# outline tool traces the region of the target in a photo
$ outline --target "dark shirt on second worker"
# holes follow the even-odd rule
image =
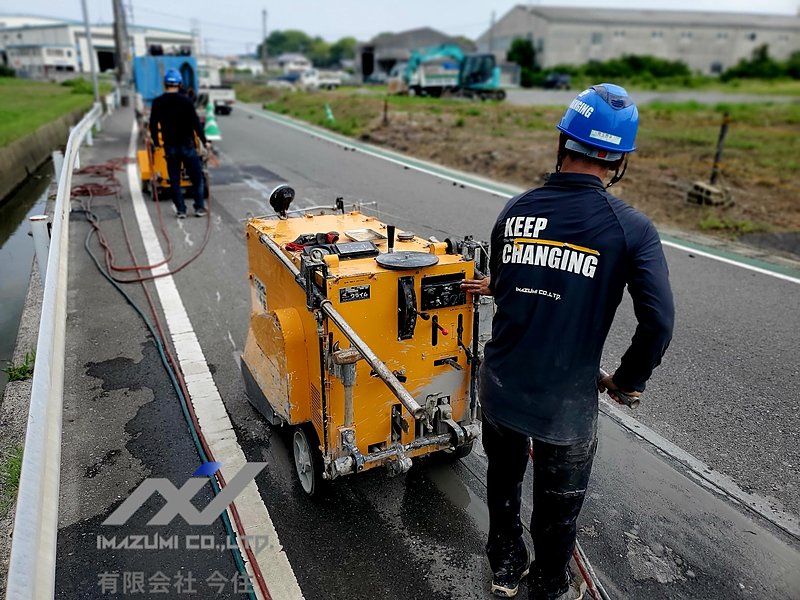
[[[159,122],[161,130],[161,143],[165,146],[177,147],[186,146],[194,146],[194,132],[205,146],[206,142],[205,135],[194,106],[189,98],[180,93],[165,93],[155,99],[152,105],[149,125],[152,141],[159,146],[158,129]]]

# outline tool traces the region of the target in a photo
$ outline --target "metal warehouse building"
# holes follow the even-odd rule
[[[602,61],[628,54],[652,55],[671,60],[682,60],[694,71],[709,74],[719,73],[744,58],[750,58],[754,49],[768,43],[771,57],[785,60],[792,52],[800,50],[800,16],[711,12],[527,6],[517,5],[477,40],[480,51],[493,52],[502,62],[514,38],[531,39],[537,51],[539,65],[546,68],[561,64],[579,65],[593,60]]]

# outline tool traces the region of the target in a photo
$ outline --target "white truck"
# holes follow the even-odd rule
[[[333,90],[342,85],[342,73],[339,71],[330,71],[313,68],[304,71],[301,75],[298,83],[300,87],[308,90],[321,89]]]
[[[210,101],[214,107],[214,111],[216,115],[228,115],[232,112],[236,99],[235,91],[232,87],[224,85],[218,85],[210,87],[201,87],[199,91],[199,106],[205,107]]]

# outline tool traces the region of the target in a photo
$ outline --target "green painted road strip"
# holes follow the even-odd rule
[[[252,114],[303,132],[323,140],[354,148],[366,154],[389,161],[414,170],[452,181],[461,185],[502,197],[510,197],[525,191],[525,189],[499,183],[388,150],[347,137],[275,112],[239,105],[242,110]],[[794,283],[800,284],[800,269],[795,269],[739,254],[732,251],[685,240],[671,235],[661,234],[662,242],[666,246]]]
[[[689,253],[713,259],[725,263],[788,281],[793,283],[800,284],[800,270],[785,266],[779,265],[755,258],[746,256],[732,251],[705,245],[664,234],[660,234],[663,245],[682,250]]]

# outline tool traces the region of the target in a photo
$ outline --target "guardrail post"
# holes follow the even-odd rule
[[[39,267],[41,281],[44,282],[46,278],[50,239],[48,227],[49,219],[47,215],[37,215],[29,217],[34,243],[36,260]]]
[[[61,173],[63,166],[63,154],[60,150],[56,150],[51,153],[52,158],[54,173],[54,178],[56,182],[60,180]]]
[[[86,145],[90,147],[94,146],[93,145],[93,139],[92,128],[89,128],[86,134],[85,141]]]

